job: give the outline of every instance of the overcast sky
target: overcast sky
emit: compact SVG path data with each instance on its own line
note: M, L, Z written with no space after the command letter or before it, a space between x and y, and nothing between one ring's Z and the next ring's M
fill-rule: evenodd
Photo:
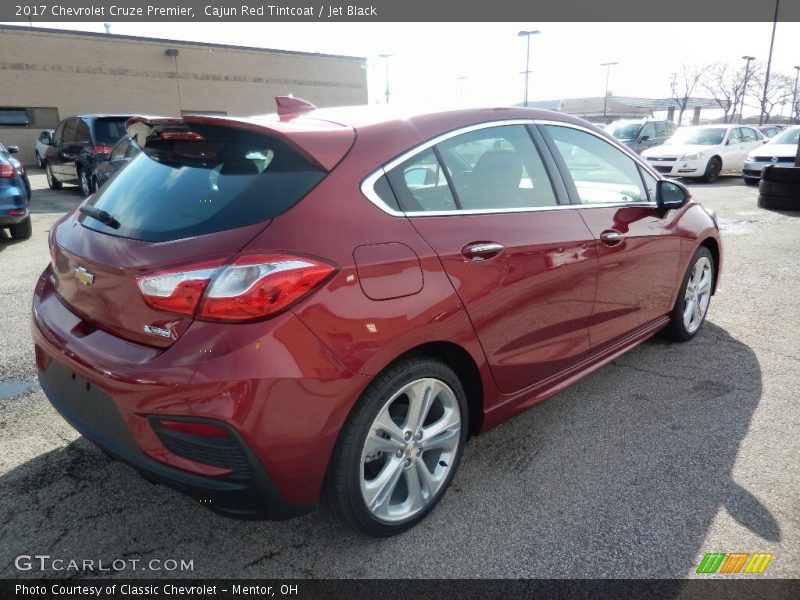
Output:
M385 62L378 55L390 52L389 73L392 103L428 101L435 104L510 104L522 101L525 40L517 36L519 30L539 29L542 33L531 38L531 101L604 95L606 71L601 62L619 62L611 68L609 90L618 96L669 97L671 74L680 71L682 64L705 65L720 62L743 64L742 55L752 55L766 63L770 42L772 23L322 23L111 23L111 33L367 57L370 102L384 102ZM800 65L800 23L778 23L773 56L773 71L795 77L794 65ZM104 32L103 23L33 23L37 26Z

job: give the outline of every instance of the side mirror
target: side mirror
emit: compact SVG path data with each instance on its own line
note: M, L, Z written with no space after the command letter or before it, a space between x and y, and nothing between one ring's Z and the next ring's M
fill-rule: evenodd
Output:
M644 135L639 138L640 143L641 142L644 142L650 140L650 136L648 135Z
M689 190L683 185L677 182L669 180L661 180L657 182L656 199L658 207L668 209L679 208L685 204L691 196Z
M6 149L9 154L14 154L19 152L20 150L18 146L14 145L10 146L7 146Z

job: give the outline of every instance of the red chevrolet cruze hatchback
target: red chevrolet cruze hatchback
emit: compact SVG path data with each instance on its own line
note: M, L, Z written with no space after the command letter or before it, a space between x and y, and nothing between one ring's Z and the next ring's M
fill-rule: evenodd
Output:
M136 117L127 122L128 133L143 152L96 194L59 221L50 232L51 261L38 282L33 303L33 332L41 386L58 411L84 436L151 479L176 487L210 508L231 516L281 518L302 514L324 499L347 522L374 535L393 535L420 521L440 499L456 472L468 435L483 432L566 387L661 330L674 340L690 340L701 327L719 276L722 249L715 216L693 201L682 185L664 179L641 159L588 122L561 114L516 107L391 116L362 108L320 110L298 99L280 98L278 113L262 120L188 116L181 119Z

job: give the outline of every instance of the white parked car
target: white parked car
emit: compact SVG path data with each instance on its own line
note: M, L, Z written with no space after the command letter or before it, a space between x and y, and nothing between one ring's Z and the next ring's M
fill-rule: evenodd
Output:
M798 144L800 140L800 126L795 126L784 130L779 133L763 146L750 151L745 161L742 173L746 184L756 185L759 181L764 167L771 164L786 166L793 166L795 160Z
M35 144L35 152L37 163L40 168L44 168L44 159L48 146L51 142L54 129L43 129L39 135Z
M675 177L697 177L712 183L723 173L740 174L749 151L760 146L768 139L754 127L734 125L707 125L681 128L661 146L645 150L642 155L655 169L662 173Z

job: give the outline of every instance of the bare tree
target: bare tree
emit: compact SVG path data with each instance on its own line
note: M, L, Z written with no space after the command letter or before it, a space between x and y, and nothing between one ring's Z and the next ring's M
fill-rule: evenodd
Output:
M776 106L783 105L791 101L794 81L790 76L783 74L776 73L771 76L769 82L769 87L764 95L764 86L765 80L763 76L757 77L755 81L755 89L760 100L760 110L764 117L764 123L768 123L770 117Z
M672 83L672 98L676 103L679 110L678 123L680 126L685 111L694 92L700 81L708 70L709 66L702 66L682 64L680 73L675 73Z
M709 67L702 78L700 84L703 90L712 96L724 113L724 122L728 123L733 121L742 102L743 97L754 91L753 79L759 76L758 67L751 68L748 73L746 67L742 66L736 69L730 64L719 63ZM747 75L747 82L744 81Z

